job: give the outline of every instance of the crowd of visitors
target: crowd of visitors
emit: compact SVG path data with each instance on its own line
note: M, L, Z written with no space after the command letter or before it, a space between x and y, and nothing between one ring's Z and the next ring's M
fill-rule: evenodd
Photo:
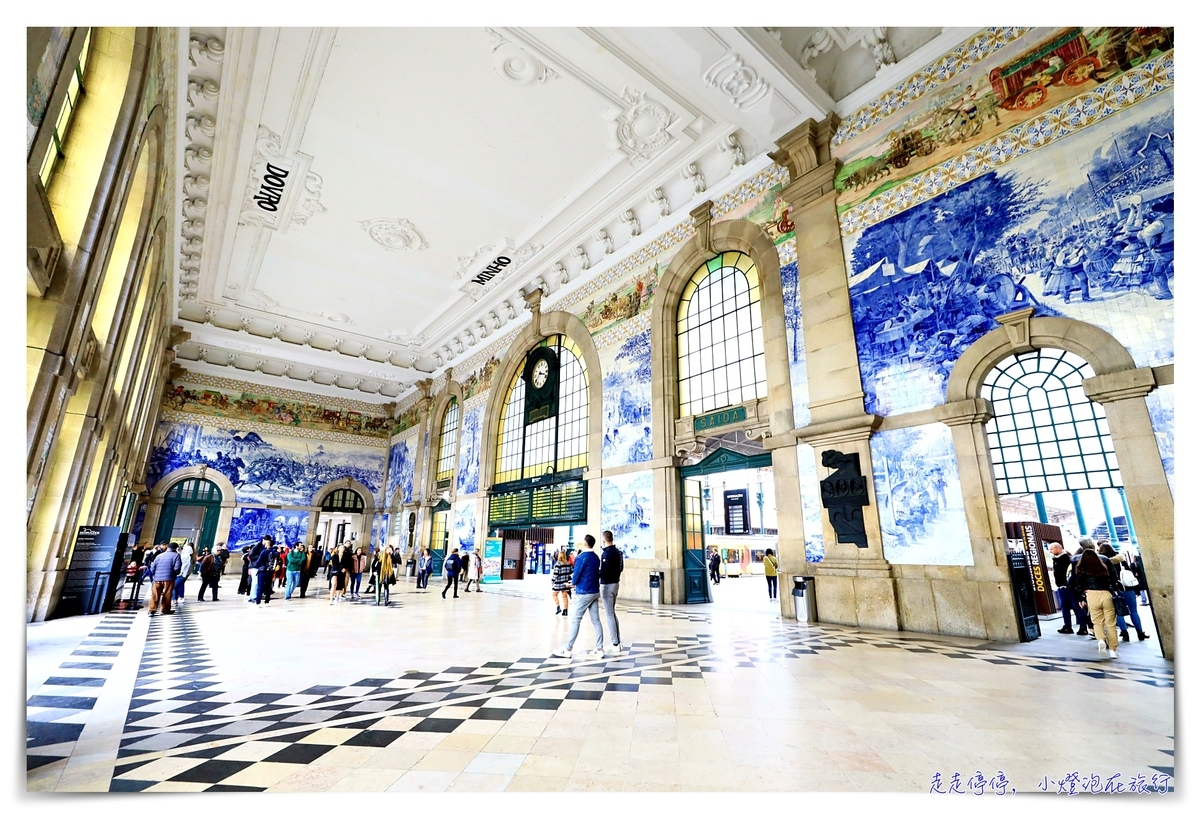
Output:
M1090 537L1080 538L1077 553L1069 554L1061 543L1049 544L1053 577L1063 618L1063 626L1058 633L1096 637L1100 654L1117 659L1118 641L1130 642L1126 616L1132 621L1139 642L1149 638L1143 627L1138 605L1148 605L1146 580L1140 556L1129 551L1117 552L1106 539L1097 542Z

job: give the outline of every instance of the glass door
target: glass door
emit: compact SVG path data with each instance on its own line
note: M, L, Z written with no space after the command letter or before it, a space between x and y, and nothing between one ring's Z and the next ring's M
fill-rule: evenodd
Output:
M701 482L695 479L683 478L683 511L684 539L683 562L685 581L685 603L703 603L712 601L707 579Z

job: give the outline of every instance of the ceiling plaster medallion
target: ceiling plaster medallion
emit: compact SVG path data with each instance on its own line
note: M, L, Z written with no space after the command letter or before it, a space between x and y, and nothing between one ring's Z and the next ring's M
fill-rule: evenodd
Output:
M492 40L493 67L498 75L503 79L517 85L540 84L558 78L558 74L529 52L509 41L493 29L486 29Z
M752 105L765 97L771 90L770 85L761 79L753 68L746 65L738 54L730 52L713 64L704 75L704 80L707 86L716 88L726 95L728 101L739 109Z
M417 229L407 218L378 218L359 222L373 240L386 250L402 250L411 251L428 249L428 245Z
M650 154L666 146L674 137L668 130L675 119L664 105L647 98L644 92L626 88L621 99L628 105L625 109L616 113L612 120L610 128L617 145L629 155L631 160L648 158Z

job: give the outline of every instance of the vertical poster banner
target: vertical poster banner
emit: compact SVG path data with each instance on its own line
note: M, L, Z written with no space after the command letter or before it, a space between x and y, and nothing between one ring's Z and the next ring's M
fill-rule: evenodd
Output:
M55 610L53 618L85 614L93 615L101 612L112 578L121 538L121 528L117 526L80 526L78 532L60 598Z
M503 548L503 542L501 538L490 537L485 540L483 551L483 576L481 582L486 584L501 583L501 564Z

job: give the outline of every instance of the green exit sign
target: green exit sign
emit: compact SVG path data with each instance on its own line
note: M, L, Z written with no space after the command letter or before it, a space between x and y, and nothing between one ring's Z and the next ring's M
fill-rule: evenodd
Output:
M744 421L748 418L745 406L736 407L694 417L694 432L700 432L727 425Z

